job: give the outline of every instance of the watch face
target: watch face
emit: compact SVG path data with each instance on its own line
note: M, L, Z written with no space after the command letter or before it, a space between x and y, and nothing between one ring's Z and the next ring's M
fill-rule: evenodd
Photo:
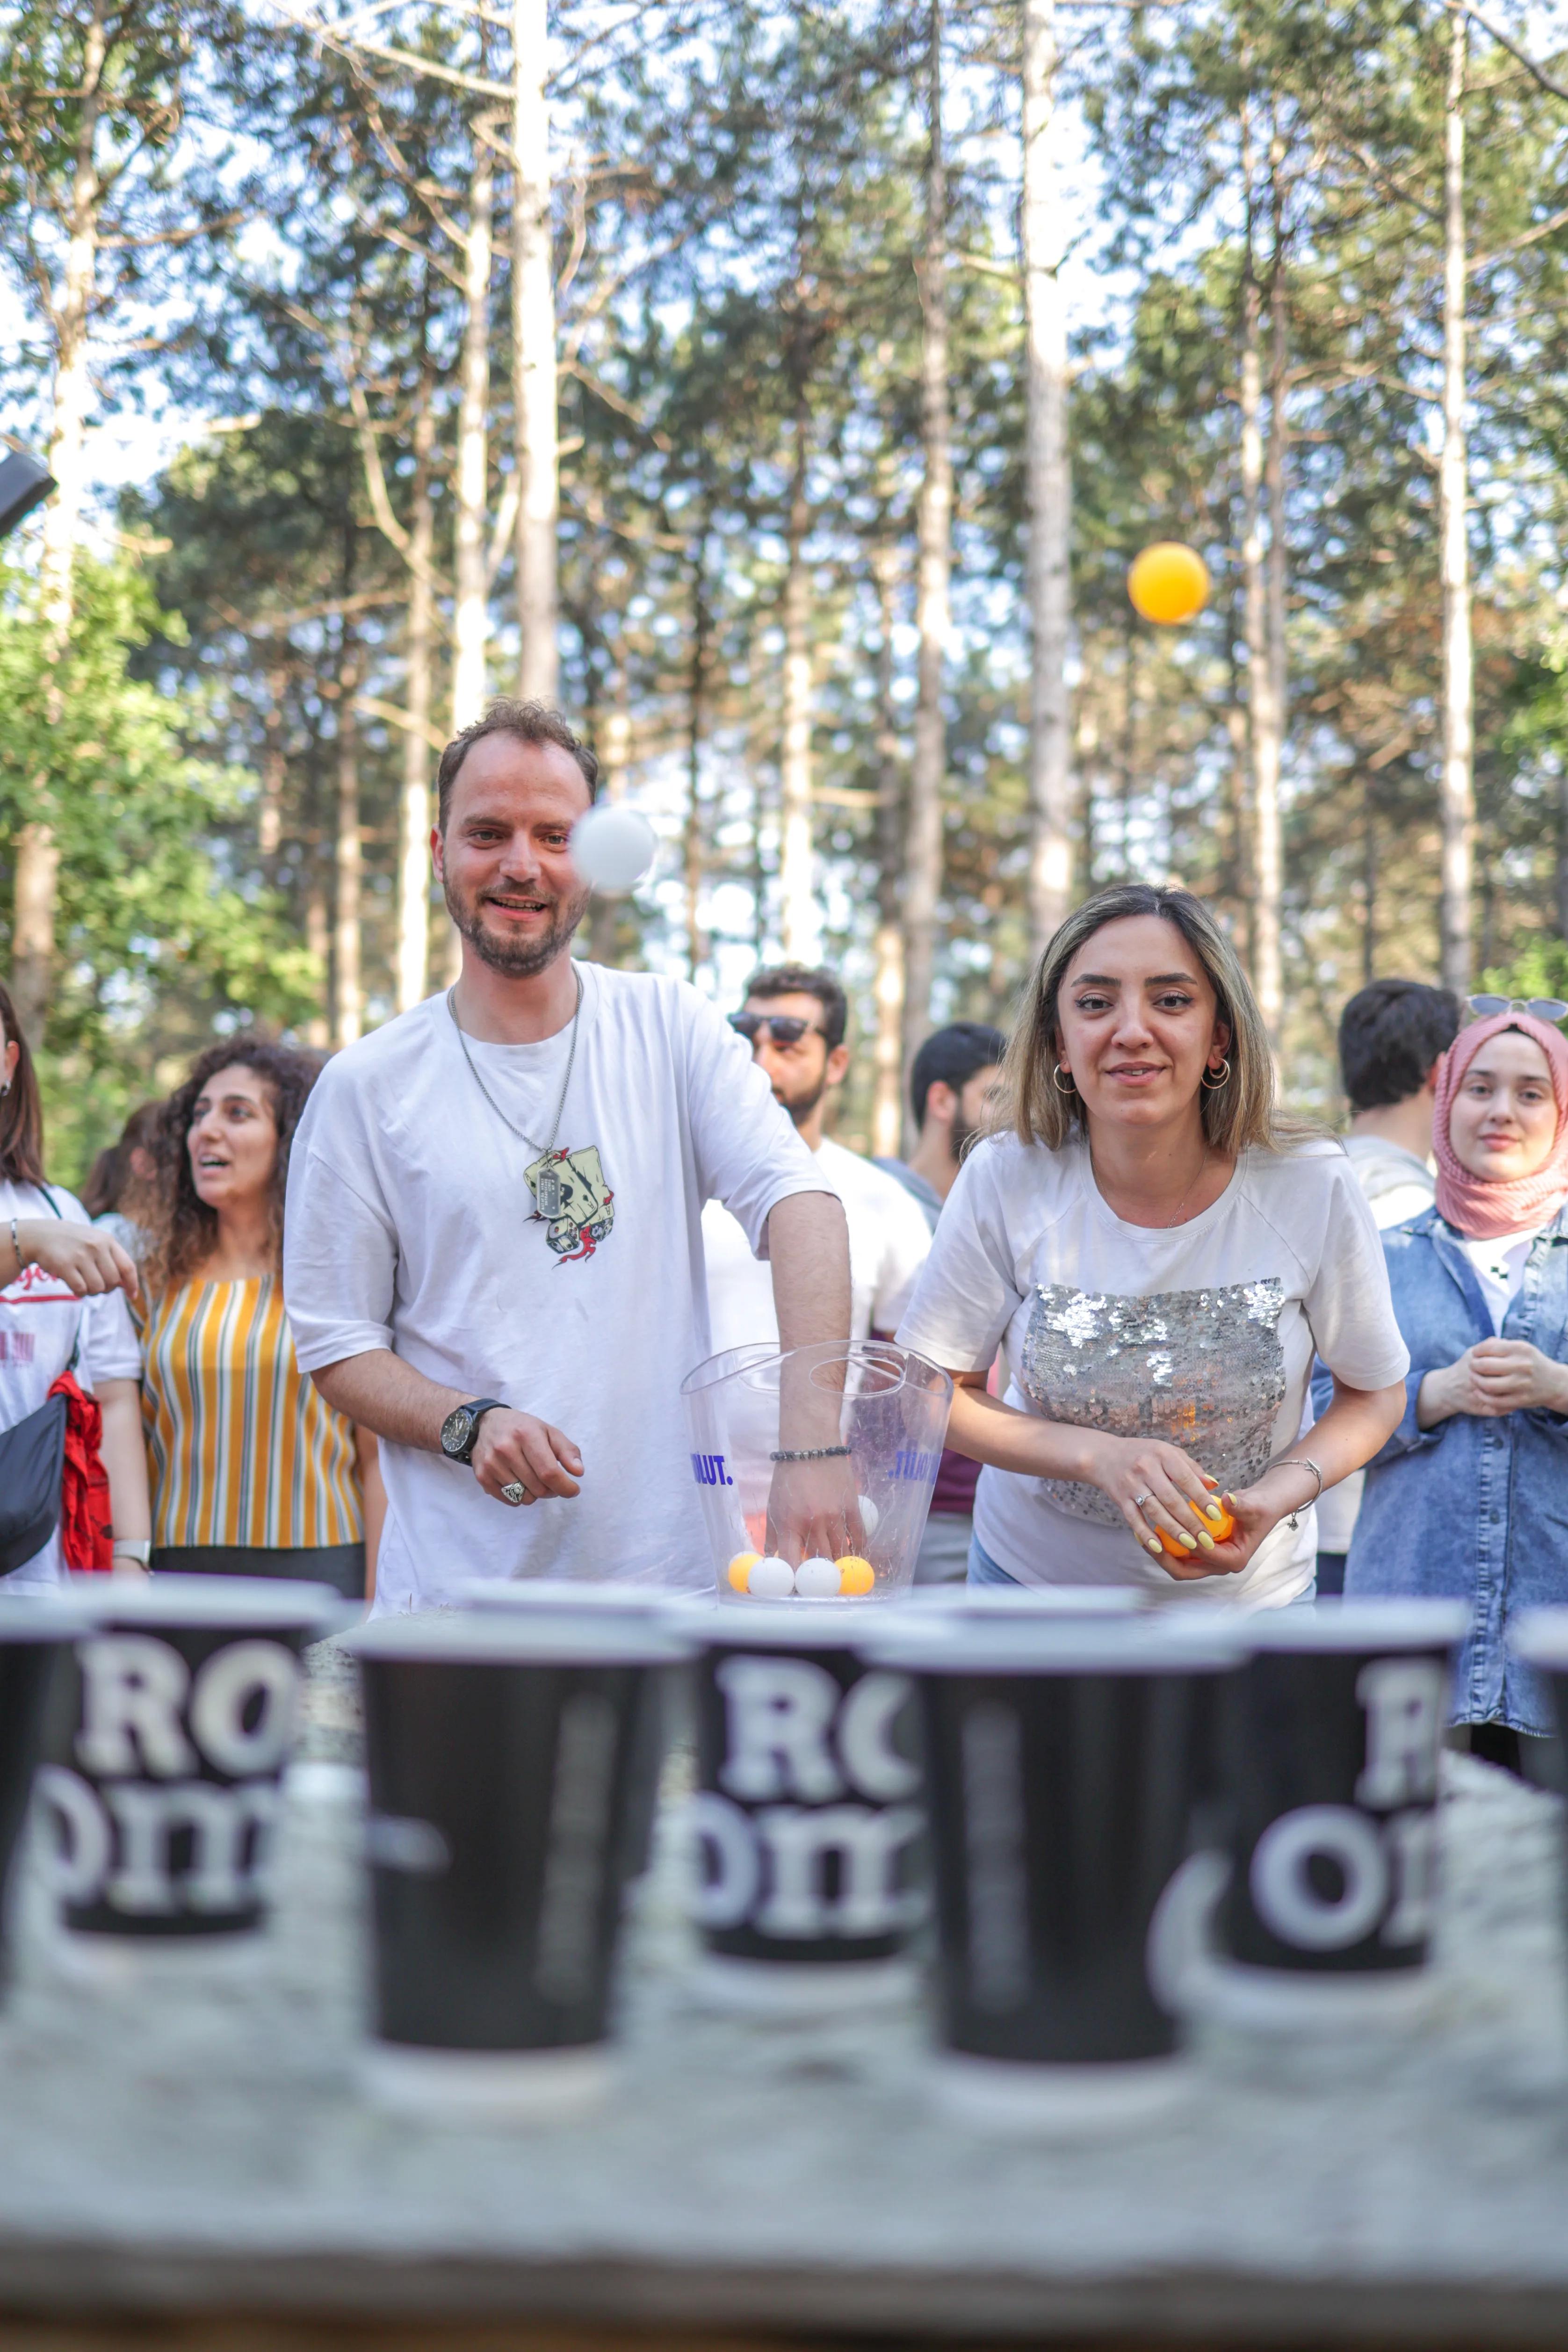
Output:
M441 1444L444 1451L449 1455L460 1457L470 1441L473 1424L468 1407L460 1406L451 1412L441 1425Z

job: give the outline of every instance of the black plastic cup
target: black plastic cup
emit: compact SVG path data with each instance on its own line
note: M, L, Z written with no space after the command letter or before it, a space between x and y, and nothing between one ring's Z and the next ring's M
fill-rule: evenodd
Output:
M587 1583L571 1579L504 1579L471 1580L458 1588L461 1604L482 1612L510 1613L526 1619L580 1620L585 1612L592 1618L656 1624L663 1620L670 1605L669 1591L613 1582ZM654 1670L639 1685L638 1712L620 1871L628 1892L635 1890L649 1871L664 1759L669 1741L668 1677Z
M1200 1725L1216 1689L1243 1654L1229 1625L1165 1616L969 1619L932 1612L864 1640L867 1657L909 1674L917 1689L924 1748L937 1907L939 2038L933 2088L948 2111L988 2128L1034 2130L1132 2124L1181 2089L1177 1987L1185 1954L1184 1884L1198 1832Z
M1453 1654L1469 1623L1467 1606L1447 1601L1350 1601L1260 1612L1244 1622L1249 1660L1226 1692L1221 1724L1228 1869L1215 1877L1213 1944L1194 1983L1195 2011L1215 2023L1262 2032L1392 2021L1426 2000L1436 1896L1437 1764L1449 1710Z
M0 1596L0 1918L5 1912L21 1829L27 1812L36 1769L41 1759L52 1694L57 1688L65 1650L82 1627L82 1612L49 1597Z
M910 1686L903 1675L866 1664L856 1650L863 1616L757 1602L742 1611L721 1604L677 1604L669 1613L694 1644L699 1786L687 1816L693 1851L689 1908L704 1946L698 1984L715 2005L767 2015L813 2015L910 1997L918 1983L909 1945L930 1911L922 1848L925 1822Z
M372 2095L398 2108L551 2118L595 2105L611 2084L610 2012L621 1927L624 1859L648 1677L685 1654L665 1628L583 1611L574 1619L500 1612L378 1618L346 1639L363 1671L370 1800L366 1845L374 1894L374 2037L363 2071Z
M60 1754L39 1769L36 1786L47 1823L44 1872L59 1905L64 1952L82 1963L155 1951L187 1954L251 1948L271 1912L270 1871L281 1804L281 1780L295 1738L305 1644L342 1622L342 1599L329 1587L296 1580L168 1574L150 1580L69 1579L66 1590L85 1618L69 1646L68 1734Z

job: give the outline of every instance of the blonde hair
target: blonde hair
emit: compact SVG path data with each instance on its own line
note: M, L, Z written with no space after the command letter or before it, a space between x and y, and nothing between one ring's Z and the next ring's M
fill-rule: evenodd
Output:
M1228 1027L1227 1074L1222 1085L1201 1087L1201 1117L1208 1144L1230 1158L1251 1146L1279 1151L1318 1131L1280 1113L1277 1101L1273 1059L1265 1024L1235 948L1200 899L1184 888L1129 883L1102 890L1064 919L1042 953L1027 983L1008 1045L994 1129L1012 1129L1022 1141L1058 1150L1087 1130L1083 1102L1075 1088L1065 1092L1057 1086L1059 992L1069 966L1086 942L1107 923L1151 915L1170 922L1182 933L1215 991L1217 1018Z

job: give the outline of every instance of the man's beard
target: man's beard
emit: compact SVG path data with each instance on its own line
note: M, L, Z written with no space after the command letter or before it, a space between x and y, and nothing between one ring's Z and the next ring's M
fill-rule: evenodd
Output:
M588 892L574 899L564 899L541 891L530 893L552 907L550 925L542 939L510 940L484 928L482 899L465 903L455 895L449 877L442 885L448 912L458 933L489 969L507 978L522 979L536 976L568 949L587 908Z
M775 1096L797 1129L814 1113L826 1093L827 1083L826 1070L816 1085L807 1092L787 1098Z
M950 1147L955 1163L962 1165L968 1148L982 1130L979 1127L963 1119L961 1113L955 1112L950 1130Z

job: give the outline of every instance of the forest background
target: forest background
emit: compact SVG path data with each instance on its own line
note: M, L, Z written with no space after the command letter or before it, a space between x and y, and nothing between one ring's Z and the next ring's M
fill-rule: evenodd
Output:
M597 903L583 944L601 959L684 972L729 1008L753 962L781 951L834 961L850 985L860 1049L837 1131L860 1147L899 1148L900 1065L934 1019L1007 1016L1033 951L1079 896L1121 877L1181 880L1212 899L1250 961L1294 1102L1336 1118L1333 1024L1345 995L1384 971L1568 996L1568 621L1563 555L1568 505L1568 48L1550 11L1456 1L1125 0L0 0L0 424L47 451L59 492L5 549L0 578L0 948L45 1070L53 1171L68 1178L211 1036L247 1024L339 1045L446 982L453 940L425 854L435 751L497 690L557 698L662 835L659 866L635 899ZM1151 629L1124 593L1131 556L1163 535L1203 550L1215 593L1190 627Z

